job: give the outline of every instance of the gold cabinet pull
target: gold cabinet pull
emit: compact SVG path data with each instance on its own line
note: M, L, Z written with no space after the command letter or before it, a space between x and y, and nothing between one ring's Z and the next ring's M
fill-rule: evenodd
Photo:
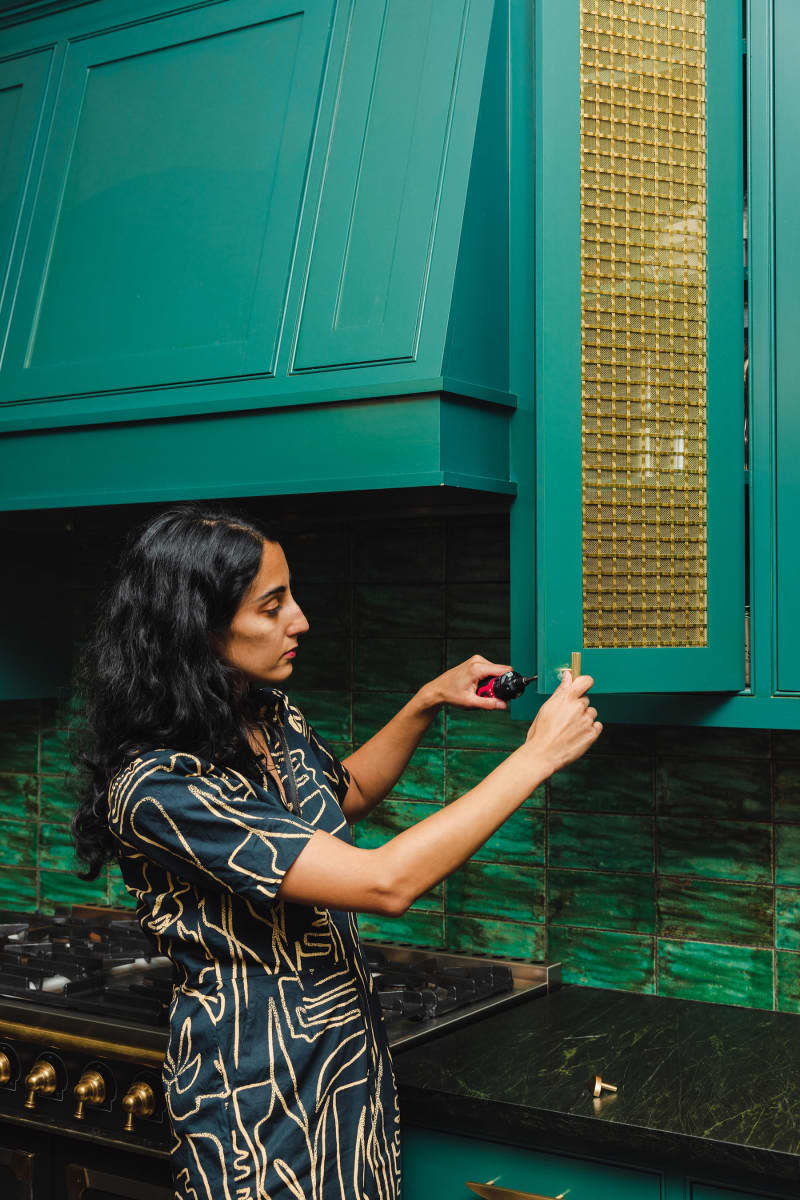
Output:
M534 1193L505 1188L492 1184L467 1181L465 1186L470 1189L485 1200L564 1200L566 1192L555 1197Z
M616 1093L618 1090L617 1086L604 1082L599 1074L595 1074L589 1081L589 1087L594 1097L599 1098L603 1092L612 1093Z
M26 1077L25 1083L28 1090L27 1096L23 1108L31 1110L35 1109L37 1094L49 1095L55 1092L57 1083L56 1069L51 1062L41 1059L36 1062Z
M106 1096L105 1080L98 1070L86 1070L73 1090L76 1102L74 1113L75 1119L84 1120L84 1105L89 1104L94 1105L103 1103Z
M137 1081L132 1084L122 1101L122 1106L126 1115L123 1127L124 1132L134 1132L134 1117L148 1117L154 1114L155 1108L155 1099L153 1091L149 1084L143 1081Z

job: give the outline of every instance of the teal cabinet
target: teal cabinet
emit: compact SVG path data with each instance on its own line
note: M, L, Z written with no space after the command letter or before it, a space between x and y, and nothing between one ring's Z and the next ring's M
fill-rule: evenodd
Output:
M800 275L800 224L798 220L798 197L800 193L800 89L794 52L800 40L800 8L790 0L775 0L773 45L775 70L774 116L775 128L775 214L774 245L775 301L774 315L775 339L775 475L776 669L773 685L778 692L800 694L800 550L797 528L797 515L800 510L800 342L800 290L796 284Z
M475 1193L466 1186L468 1182L487 1183L541 1200L568 1195L571 1200L662 1200L662 1180L661 1173L623 1167L411 1128L405 1128L402 1144L403 1200L474 1200Z
M333 0L309 0L299 7L280 0L231 0L225 3L143 18L107 32L102 28L66 44L46 155L3 366L4 395L19 401L172 384L251 373L272 376L286 303L287 286L327 50ZM106 22L112 23L113 6L102 5Z

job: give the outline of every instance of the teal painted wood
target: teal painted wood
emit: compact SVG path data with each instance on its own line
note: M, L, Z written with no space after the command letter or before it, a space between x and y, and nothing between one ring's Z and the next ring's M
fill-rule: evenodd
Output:
M508 467L508 409L425 394L370 403L357 402L300 409L272 409L221 416L207 415L183 420L90 426L79 429L11 434L0 439L0 508L7 510L171 500L446 485L514 494Z
M540 424L537 450L539 551L538 552L539 691L548 692L557 684L559 668L568 663L571 651L582 649L581 601L579 123L579 4L543 0L537 13L537 404ZM583 669L593 675L604 692L735 691L743 686L743 549L744 547L741 457L741 23L737 7L726 0L708 0L708 545L709 645L701 648L583 649Z
M799 692L800 686L800 558L797 523L800 510L800 364L800 292L796 284L800 270L800 228L797 211L797 198L800 191L800 84L797 72L797 49L800 44L800 6L790 0L774 0L774 74L775 236L774 251L775 277L776 435L775 443L776 549L776 690Z
M436 40L417 64L424 85L412 129L401 55L421 49L405 29L398 0L377 7L360 0L335 0L329 29L330 0L308 0L291 86L279 70L257 73L258 50L298 24L277 1L234 0L220 5L193 3L163 16L156 1L99 0L4 30L4 44L18 54L45 40L69 54L16 312L13 349L1 378L5 428L41 427L289 404L448 389L477 398L512 404L514 399L486 378L471 380L473 365L454 353L443 371L446 332L494 2L467 5L463 0L408 9L414 22L428 11ZM357 352L364 364L320 372L292 370L299 313L315 302L304 267L329 232L327 202L333 188L337 121L343 120L341 84L354 82L342 70L348 37L377 11L387 14L366 131L356 132L363 149L355 207L347 215L351 276L321 281L324 290L363 315L382 302L391 320L414 309L415 332L412 358L383 360L385 344ZM175 152L180 104L169 105L147 149L156 170L169 171L173 159L185 165L160 191L156 179L114 177L117 105L103 112L91 104L103 81L116 73L144 114L160 69L162 93L177 85L190 54L237 67L210 126L226 121L234 135L211 145L223 168L208 180L209 154L195 154L195 177L208 186L193 189L183 213L176 212L191 166ZM71 248L74 261L82 246L68 187L61 198L59 174L77 124L79 137L98 151L83 168L85 185L118 183L94 199L108 220L119 220L107 280L89 253L94 279L76 273L72 307L55 320L68 284L55 291L61 247ZM159 234L175 269L161 262L163 288L147 310L157 279L145 234L125 207L135 189L150 186L173 235ZM388 177L400 161L397 142L404 127L410 139L400 222L402 236L387 274L386 213ZM39 343L23 368L34 314L50 232L61 205L49 285L39 308ZM265 89L292 137L254 132ZM190 256L184 227L213 231L217 245ZM135 279L138 264L129 234L145 239L140 287L113 286L118 278ZM100 47L108 65L92 67L85 99L79 98L79 75ZM460 48L455 79L442 72L441 56L455 38ZM279 181L268 203L257 204L258 171ZM198 117L184 122L183 141L197 148L204 134ZM92 285L98 298L94 313L73 301ZM78 362L75 335L64 348L67 331L81 335L90 358ZM246 30L222 32L250 11L255 13ZM442 131L442 98L446 98L445 141L436 148L434 130ZM150 52L161 35L172 44L158 55ZM436 190L425 211L423 192L433 179ZM381 208L379 219L365 209L367 195ZM293 201L302 165L301 212ZM105 350L98 353L91 332L104 335ZM180 29L194 30L194 42L181 42ZM146 176L146 154L133 163ZM340 320L336 335L351 336ZM22 394L36 404L15 403Z
M531 332L535 327L534 296L535 285L534 232L534 141L532 123L534 109L534 11L528 0L511 0L509 15L509 251L509 384L518 398L518 406L511 420L511 476L517 485L517 496L511 508L509 524L511 661L522 671L530 675L536 672L536 432L534 406L534 360Z
M661 1176L659 1172L617 1166L595 1161L550 1154L404 1126L402 1142L403 1200L474 1200L474 1193L466 1187L466 1181L487 1182L516 1191L556 1196L569 1194L570 1200L662 1200Z
M54 53L50 48L21 57L0 62L0 346L4 341L10 313L20 243L24 236L29 211L30 179L36 158L36 139L45 98L45 93Z
M282 0L230 0L69 43L4 365L9 393L23 399L254 373L272 375L328 38L333 0L310 0L301 11Z

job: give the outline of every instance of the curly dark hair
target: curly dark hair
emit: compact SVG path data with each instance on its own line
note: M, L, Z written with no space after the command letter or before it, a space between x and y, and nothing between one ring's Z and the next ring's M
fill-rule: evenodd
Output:
M93 633L82 655L75 681L78 702L85 718L74 753L78 804L71 826L78 856L87 866L80 879L95 879L116 850L108 825L108 786L115 773L145 750L161 747L189 750L197 756L250 773L256 766L245 729L258 713L258 692L237 669L223 661L214 650L213 639L228 629L241 600L258 571L264 542L277 542L278 538L251 520L205 505L185 504L160 513L129 535L114 581L101 600Z

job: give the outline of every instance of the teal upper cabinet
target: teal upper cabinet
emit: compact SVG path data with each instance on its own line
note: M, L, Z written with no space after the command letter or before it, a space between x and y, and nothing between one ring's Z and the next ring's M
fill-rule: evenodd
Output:
M3 43L16 56L49 42L59 86L30 110L48 132L32 215L22 212L21 182L32 169L28 143L7 161L8 223L29 225L4 323L7 331L1 375L4 432L323 401L449 391L513 408L507 385L507 310L495 304L484 330L485 281L476 265L491 258L501 292L507 253L507 195L506 114L505 110L507 6L490 0L231 0L158 11L166 5L100 0L3 29ZM13 92L0 92L0 136L20 139ZM484 223L464 219L468 200ZM17 56L4 70L34 61ZM487 349L475 355L476 334Z
M541 0L537 7L537 331L538 667L540 691L549 692L576 650L599 693L739 691L744 685L744 586L742 47L741 5L725 0L683 0L678 4L609 4L601 0Z
M233 0L102 31L69 41L4 364L4 395L19 400L172 384L253 373L273 376L309 154L329 39L332 0L293 5L281 0Z
M774 13L775 113L775 249L775 391L776 547L776 670L772 684L778 692L800 694L800 641L798 615L800 591L800 553L797 522L800 509L800 355L800 287L800 227L797 200L800 189L800 85L795 54L800 43L800 7L791 0L776 0Z

